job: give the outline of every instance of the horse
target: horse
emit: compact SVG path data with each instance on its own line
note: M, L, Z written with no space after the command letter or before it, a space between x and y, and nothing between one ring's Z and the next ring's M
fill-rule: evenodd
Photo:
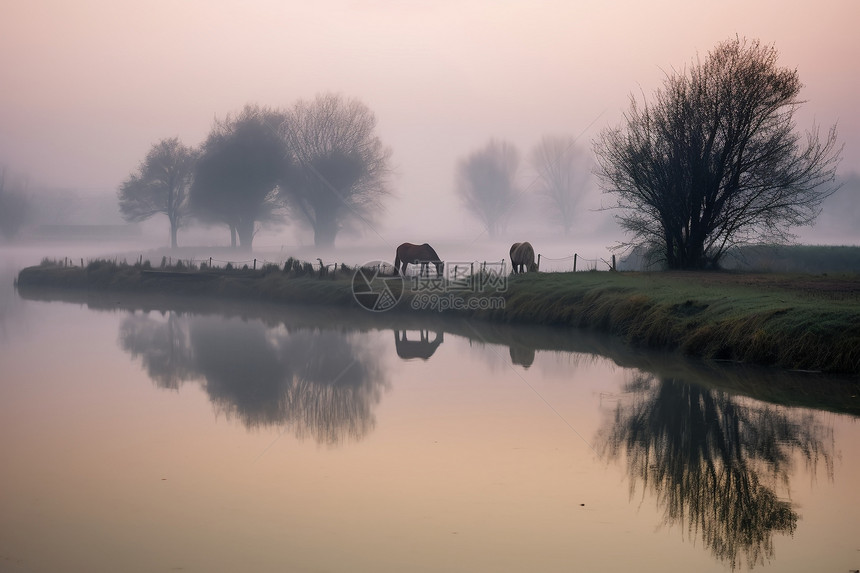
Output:
M510 252L510 256L514 274L525 272L534 272L538 271L538 266L535 262L535 254L532 246L529 242L513 243Z
M405 275L407 270L408 264L421 264L421 276L427 274L429 263L433 263L436 268L437 277L441 277L443 270L443 264L436 252L430 245L426 243L419 245L408 243L404 243L396 248L396 255L394 263L395 271Z

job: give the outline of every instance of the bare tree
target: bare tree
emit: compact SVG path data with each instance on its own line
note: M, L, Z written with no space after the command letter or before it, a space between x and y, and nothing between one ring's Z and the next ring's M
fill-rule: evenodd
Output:
M794 131L793 115L802 102L797 97L802 86L795 70L777 67L777 50L754 41L735 39L719 44L703 63L694 62L688 72L668 74L662 89L656 92L653 103L638 103L634 97L621 127L604 130L594 145L603 190L616 198L620 225L633 235L628 245L647 244L660 248L670 269L692 269L716 266L730 246L755 241L788 242L791 227L811 224L819 212L821 202L837 188L832 184L841 154L835 125L821 142L816 128L806 134L805 143Z
M532 151L531 160L532 167L537 172L536 190L545 200L544 207L551 220L563 228L565 237L569 234L576 216L577 204L584 193L591 178L592 162L590 155L584 150L576 146L573 138L545 136Z
M457 170L456 189L465 206L484 226L491 238L495 238L505 228L518 192L516 181L516 176L519 165L519 152L512 144L502 141L491 140L485 147L473 153L459 163Z
M279 132L285 117L283 113L266 107L248 105L240 112L220 120L216 119L209 135L203 144L197 162L190 194L191 207L195 215L203 220L227 224L231 231L231 245L236 248L236 237L242 249L251 250L258 223L276 221L278 212L277 189L289 168L289 159Z
M282 133L295 164L282 187L281 200L313 228L315 246L333 246L338 233L348 225L361 221L367 223L376 218L382 209L382 201L390 192L388 185L390 151L375 133L376 119L370 109L358 100L344 98L337 94L318 95L312 102L298 101L289 114Z
M126 221L142 221L162 213L166 215L170 224L170 243L173 248L177 247L177 231L182 227L188 212L188 192L190 188L196 154L193 149L182 144L176 137L162 140L154 144L136 171L129 176L119 187L118 195L121 214Z

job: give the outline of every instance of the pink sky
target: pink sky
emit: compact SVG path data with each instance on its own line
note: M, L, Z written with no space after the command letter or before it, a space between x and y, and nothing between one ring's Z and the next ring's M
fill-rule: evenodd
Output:
M438 215L460 210L453 190L456 161L494 137L510 140L525 155L543 134L577 135L585 147L605 126L618 124L631 92L650 94L672 67L679 68L736 34L776 46L783 66L796 68L805 86L802 95L807 102L797 117L800 129L837 122L845 149L841 172L860 171L860 85L859 1L855 0L690 2L685 0L633 1L540 1L500 0L396 2L388 0L299 2L165 1L150 2L6 0L0 20L0 162L12 170L29 174L32 185L99 190L111 194L157 140L174 135L195 146L206 136L213 118L237 110L249 101L281 108L330 90L360 99L378 115L380 137L393 149L397 198L390 208L392 216Z

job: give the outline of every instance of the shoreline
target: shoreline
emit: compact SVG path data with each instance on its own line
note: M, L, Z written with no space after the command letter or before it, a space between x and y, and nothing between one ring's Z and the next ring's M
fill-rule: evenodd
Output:
M440 315L466 317L507 324L570 327L612 335L635 347L679 353L684 356L801 371L848 375L860 379L860 274L815 274L704 272L582 272L578 273L536 273L507 277L503 288L445 293L462 301L461 308L413 310L427 294L404 288L398 304L381 314L424 316ZM161 270L100 260L83 268L46 264L21 270L16 280L17 289L67 289L121 292L144 292L171 295L199 296L279 303L323 305L335 308L361 308L352 291L353 268L321 277L314 273L285 272L280 269L242 270L170 268ZM489 296L504 301L501 308L484 305Z

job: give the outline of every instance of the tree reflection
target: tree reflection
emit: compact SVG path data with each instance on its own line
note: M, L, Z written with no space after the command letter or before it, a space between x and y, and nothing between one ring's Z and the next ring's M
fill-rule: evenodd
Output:
M147 373L158 387L177 390L184 381L197 377L193 363L187 332L187 321L170 312L165 321L156 321L145 316L137 315L124 319L120 326L120 346L131 354L133 358L140 358Z
M260 322L216 317L181 316L170 312L164 322L145 315L133 315L123 321L120 331L120 345L135 357L140 357L148 374L160 387L178 388L183 381L195 379L200 381L218 411L229 417L237 417L248 428L286 424L300 440L309 436L320 443L336 444L348 438L358 440L367 434L374 425L373 406L379 402L386 380L379 363L379 351L368 346L360 336L331 330L268 328Z
M599 443L609 459L626 459L633 496L640 482L644 491L651 490L664 511L664 525L680 525L689 536L697 537L720 559L728 562L734 570L743 560L750 568L771 559L774 554L774 533L793 534L799 518L790 501L781 499L775 491L780 486L787 488L793 464L799 457L814 471L821 460L832 477L833 432L819 424L812 413L803 413L745 399L720 391L671 379L659 380L643 374L635 378L627 387L631 394L617 406L612 423L600 433Z

